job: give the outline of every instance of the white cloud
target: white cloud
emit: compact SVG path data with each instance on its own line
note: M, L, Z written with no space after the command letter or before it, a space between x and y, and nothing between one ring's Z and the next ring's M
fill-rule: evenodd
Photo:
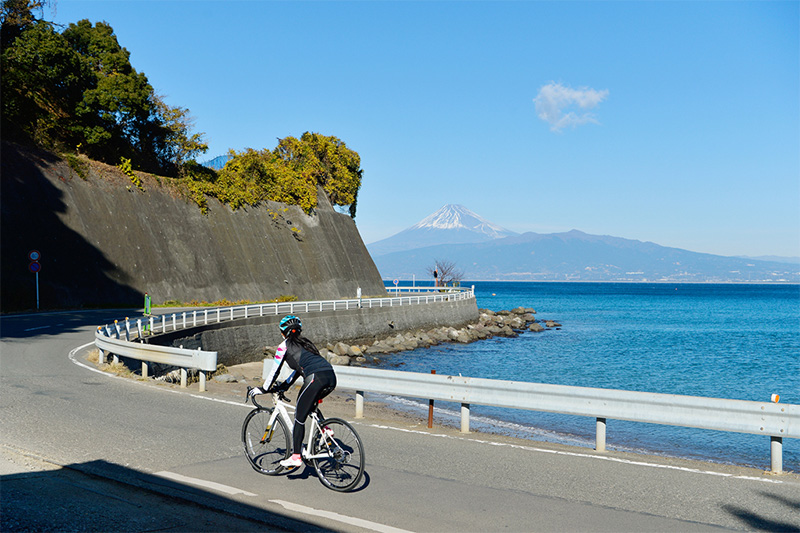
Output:
M585 87L578 89L569 88L557 83L552 82L542 87L534 100L537 113L540 118L550 124L552 131L560 131L566 127L590 123L598 123L593 114L585 111L594 108L610 94L608 90L599 91ZM579 110L575 111L576 106Z

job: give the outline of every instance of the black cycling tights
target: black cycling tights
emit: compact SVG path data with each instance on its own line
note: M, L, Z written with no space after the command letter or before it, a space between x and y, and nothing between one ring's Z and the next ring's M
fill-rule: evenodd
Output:
M296 407L293 435L293 453L297 454L301 453L305 430L304 424L308 416L319 400L323 398L333 391L336 385L336 378L333 371L321 371L313 374L305 379L297 399L297 409Z

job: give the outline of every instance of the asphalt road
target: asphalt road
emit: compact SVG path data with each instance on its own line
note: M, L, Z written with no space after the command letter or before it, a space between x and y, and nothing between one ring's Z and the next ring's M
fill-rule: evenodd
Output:
M231 531L296 530L375 531L665 531L751 530L800 531L800 475L771 476L756 470L615 453L597 454L593 451L475 433L464 435L447 428L428 430L420 420L375 417L367 410L365 419L353 420L352 405L326 405L326 415L341 415L354 422L365 443L367 464L365 480L357 492L342 495L324 488L310 470L287 476L265 477L252 470L242 456L239 429L248 409L235 396L166 386L100 373L84 360L96 326L133 313L130 309L7 316L0 318L0 489L2 530Z

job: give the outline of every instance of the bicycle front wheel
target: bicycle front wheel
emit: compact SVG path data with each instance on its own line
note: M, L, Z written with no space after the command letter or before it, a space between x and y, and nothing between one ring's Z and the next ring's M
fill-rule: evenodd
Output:
M312 455L325 454L325 457L313 459L313 464L320 481L327 487L338 492L346 492L354 489L362 478L365 466L364 451L362 441L353 427L346 421L336 418L329 418L320 422L311 439Z
M284 469L279 463L290 455L290 434L283 419L279 415L270 427L269 423L273 409L265 408L259 408L251 411L245 419L242 428L242 440L245 454L251 466L257 471L266 475L276 475Z

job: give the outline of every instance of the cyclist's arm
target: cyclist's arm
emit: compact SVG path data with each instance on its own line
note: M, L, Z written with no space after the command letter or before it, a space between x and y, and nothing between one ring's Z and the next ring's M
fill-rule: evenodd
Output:
M263 387L264 390L268 390L272 387L280 373L281 368L285 359L286 345L285 340L277 349L274 358L274 363L269 374L265 379Z
M297 370L293 368L291 374L286 378L284 382L287 386L287 387L293 385L296 380L300 377L301 373ZM294 357L293 361L298 361L299 359L296 353L295 353L290 356L288 353L288 346L286 346L285 340L283 345L284 345L286 352L285 357ZM293 346L293 350L297 350L297 346ZM289 362L290 367L295 366L290 363Z

